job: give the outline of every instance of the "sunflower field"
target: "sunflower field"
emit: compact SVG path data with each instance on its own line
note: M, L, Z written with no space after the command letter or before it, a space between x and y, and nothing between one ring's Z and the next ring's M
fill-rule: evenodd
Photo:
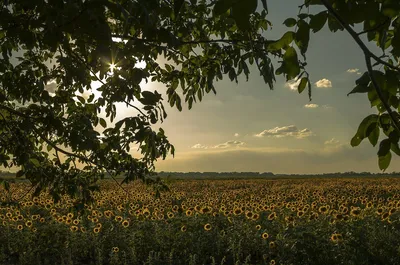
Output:
M101 191L93 193L95 204L85 205L84 213L70 212L74 200L65 196L56 204L45 192L37 197L25 196L15 205L4 204L9 200L21 198L29 188L25 182L12 184L10 194L0 189L0 248L0 264L134 264L159 265L200 264L371 264L400 264L400 180L393 178L367 179L324 179L311 178L307 179L263 180L196 180L174 181L169 184L170 190L157 196L151 186L138 182L125 185L123 190L110 181L102 181Z

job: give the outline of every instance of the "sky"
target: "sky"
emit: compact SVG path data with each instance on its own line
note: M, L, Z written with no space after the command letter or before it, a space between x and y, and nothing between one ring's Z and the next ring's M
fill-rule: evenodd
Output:
M366 138L359 147L351 147L350 142L363 118L372 113L376 113L375 109L371 108L366 94L347 95L355 85L355 81L366 69L363 54L347 32L330 33L326 25L323 30L312 35L307 55L307 69L313 82L312 91L312 101L310 102L306 91L301 94L292 89L293 85L285 82L283 76L278 76L274 90L270 90L259 75L255 66L251 70L251 76L247 83L243 77L238 84L229 81L227 77L215 84L217 95L212 93L205 96L202 102L197 104L189 111L186 104L182 112L167 107L168 117L161 126L176 149L175 158L170 157L156 162L156 171L252 171L282 173L297 173L302 174L353 171L362 171L379 172L377 154L378 146L373 147ZM281 24L287 17L296 17L301 1L275 1L269 1L269 19L273 24L273 28L265 34L272 39L279 38L288 28ZM388 172L400 170L398 157L394 154ZM165 91L161 84L155 85L158 91ZM379 49L370 45L371 50L379 54Z
M368 115L377 112L370 105L366 94L347 95L355 85L355 81L366 69L363 53L347 32L330 33L326 26L319 33L312 34L307 55L307 67L312 83L312 102L308 97L307 90L298 95L296 84L285 82L283 76L276 76L277 80L272 91L266 85L255 66L250 67L251 74L248 83L242 75L238 84L229 81L228 76L214 84L218 95L211 93L204 96L202 102L194 104L190 111L185 103L182 112L170 107L167 101L164 102L168 115L167 119L161 124L154 126L155 131L161 126L176 150L174 159L171 154L166 160L157 160L156 171L178 171L182 172L197 171L201 172L210 171L224 172L239 171L308 174L354 171L380 172L377 157L378 146L372 147L367 138L357 147L350 147L350 141L362 120ZM282 24L285 18L296 17L301 0L269 0L269 18L273 25L272 30L268 30L264 35L269 39L278 39L289 29ZM134 110L126 108L123 104L117 104L117 120L138 113ZM158 83L143 84L142 90L157 90L167 98L165 85ZM387 172L400 171L400 160L394 153L391 164ZM379 55L379 49L373 45L369 45L370 50ZM314 14L320 10L311 8L309 13ZM134 156L139 157L135 150L131 149ZM93 89L101 85L94 83Z

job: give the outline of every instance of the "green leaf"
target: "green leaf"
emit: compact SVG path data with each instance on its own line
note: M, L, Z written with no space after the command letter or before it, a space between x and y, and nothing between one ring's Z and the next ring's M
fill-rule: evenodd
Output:
M141 93L143 97L138 100L144 105L155 105L162 99L160 94L159 94L155 91L154 93L150 91L144 91ZM173 82L177 87L177 81Z
M231 8L234 1L232 0L218 0L214 6L214 10L213 8L214 15L218 16L224 14L230 8Z
M77 96L77 99L83 104L85 104L86 101L85 100L82 96Z
M19 170L18 172L17 170L16 177L17 178L21 178L25 173L25 171L23 170Z
M363 119L363 120L360 124L356 133L352 139L351 140L351 146L356 147L354 146L358 146L362 141L364 139L367 137L368 137L367 132L368 129L371 124L374 123L378 122L378 120L379 116L375 114L372 114Z
M392 156L390 151L384 156L379 156L378 161L379 168L384 171L389 167L391 160Z
M35 167L39 167L40 165L40 164L39 160L35 158L31 158L30 160L29 158L29 162L33 164Z
M288 80L294 79L300 72L300 68L299 64L296 50L292 47L288 47L283 57L287 79Z
M349 96L350 94L359 93L365 93L369 92L374 89L370 86L358 85L356 85L351 92L350 92L346 95Z
M326 11L322 11L316 15L312 16L310 20L310 28L311 28L313 33L315 33L321 30L325 24L327 20L328 16L328 12Z
M370 77L368 72L364 72L360 78L359 78L355 81L356 85L368 86L370 81Z
M390 139L385 139L381 141L379 147L378 153L377 153L379 157L382 157L388 155L386 154L390 152L391 144L391 143Z
M296 25L297 21L297 20L293 18L289 18L287 19L282 23L288 27L292 27Z
M104 128L108 127L107 126L107 125L106 121L102 118L100 118L99 121L100 125Z
M303 77L300 82L298 88L298 93L302 93L306 87L308 80L308 78L307 77Z
M288 31L278 40L269 44L268 47L269 50L274 51L280 50L289 46L292 42L294 39L295 33L292 31Z
M336 20L336 18L331 15L329 16L328 17L328 26L331 31L331 32L335 32L339 30L344 30L344 29L340 23Z
M177 16L179 13L184 3L184 0L174 0L174 13L176 17L177 17Z
M255 11L257 7L257 0L237 0L232 6L232 17L234 18L237 25L240 30L245 31L250 30L251 26L250 21L250 15L255 12Z
M396 154L399 156L400 156L400 148L398 143L391 143L391 150Z
M310 28L308 23L303 20L299 20L298 23L298 29L295 35L295 40L296 44L299 48L302 54L304 55L306 52L307 51L310 38Z
M370 124L367 130L366 135L367 135L370 142L374 147L377 143L379 138L380 132L380 130L378 126L378 123L374 123Z

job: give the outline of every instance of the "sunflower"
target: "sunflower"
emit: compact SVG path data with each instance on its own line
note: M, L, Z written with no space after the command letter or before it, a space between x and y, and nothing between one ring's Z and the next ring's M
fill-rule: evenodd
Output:
M265 232L261 235L262 239L264 239L265 240L269 238L269 234Z
M332 242L337 243L338 243L343 240L343 238L341 234L335 233L333 234L332 234L330 239L331 239Z
M208 231L211 230L211 224L208 223L204 225L204 230Z
M23 229L23 225L18 225L17 228L18 230L22 230Z
M274 220L276 217L277 216L275 212L272 212L272 213L268 215L268 220Z
M129 221L128 220L124 220L122 223L122 226L126 228L129 226Z
M256 225L255 229L256 227L256 230L260 230L261 229L261 225Z
M276 261L275 260L271 260L269 264L272 265L276 265Z
M298 210L297 215L300 219L303 215L304 217L304 211L299 211Z
M249 212L246 212L246 218L251 219L253 217L253 213L251 211L247 211Z
M235 208L233 212L234 214L235 215L239 215L243 213L241 212L243 212L241 208Z
M381 215L382 221L387 219L390 215L389 212L386 212Z
M276 242L275 241L271 241L269 244L269 247L272 249L276 248Z
M122 216L116 216L115 219L115 221L120 222L122 222L123 218Z
M33 223L31 223L33 222L29 220L28 221L27 220L25 224L27 227L31 227Z
M100 228L99 227L95 227L93 230L94 233L97 234L100 232Z
M350 212L351 215L354 216L359 216L361 213L361 209L358 207L354 207Z
M118 253L119 252L119 248L117 247L113 247L112 250L113 253Z
M168 212L167 215L168 218L170 219L174 217L174 213L172 212Z
M73 226L70 227L70 229L72 232L76 232L80 229L78 227L73 225Z
M325 214L328 210L327 206L323 206L319 207L319 212Z
M188 210L187 209L185 213L186 215L187 216L192 216L193 212L193 211L189 209Z
M187 227L184 225L183 225L180 230L183 232L186 232L187 231Z

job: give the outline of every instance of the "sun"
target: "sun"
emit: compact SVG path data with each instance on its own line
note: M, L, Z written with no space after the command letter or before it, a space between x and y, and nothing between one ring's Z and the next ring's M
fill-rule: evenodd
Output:
M110 68L111 74L113 74L115 67L116 69L116 64L112 63L110 63Z

